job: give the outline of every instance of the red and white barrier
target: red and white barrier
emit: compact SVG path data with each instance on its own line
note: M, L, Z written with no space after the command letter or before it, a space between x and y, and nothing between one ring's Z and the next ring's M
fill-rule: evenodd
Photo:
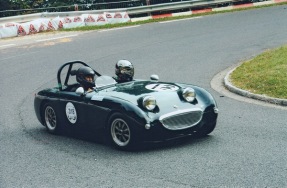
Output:
M51 19L46 18L44 19L39 19L24 23L8 23L0 25L0 38L7 38L12 37L29 35L34 34L45 31L56 30L64 28L73 28L87 26L100 25L120 23L129 22L130 18L126 12L114 13L108 13L106 12L102 14L84 14L80 16L70 17L66 17L62 18L58 17Z
M84 20L82 16L77 16L75 17L65 17L63 20L63 28L67 29L72 28L82 27L86 25L85 24Z
M121 23L125 23L130 21L130 19L127 13L126 12L122 12L112 13L105 12L104 14L106 19L107 19L109 24Z
M56 17L49 21L48 26L48 30L55 30L62 29L64 24L64 18Z
M106 18L104 14L83 14L85 24L88 26L96 26L108 24L108 20Z
M17 27L17 23L8 23L4 24L0 24L0 39L3 38L12 37L17 36L17 32L18 28Z

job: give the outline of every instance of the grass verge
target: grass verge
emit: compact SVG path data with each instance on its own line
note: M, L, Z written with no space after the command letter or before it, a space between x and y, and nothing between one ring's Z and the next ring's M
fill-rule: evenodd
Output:
M283 99L287 99L287 45L281 47L277 49L269 50L265 52L251 60L245 62L236 69L230 76L230 80L234 86L248 91L256 94L265 95L271 97L279 98Z

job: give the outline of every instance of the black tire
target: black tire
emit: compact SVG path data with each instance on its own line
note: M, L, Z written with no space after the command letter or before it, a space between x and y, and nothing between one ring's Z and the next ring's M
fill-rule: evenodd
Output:
M107 138L108 144L120 150L130 150L134 149L137 144L136 133L135 129L132 125L130 119L123 115L119 113L114 113L109 119L107 129L106 128Z
M216 126L216 122L212 122L214 123L210 123L202 126L195 134L195 136L199 137L203 137L209 134L214 130Z
M48 103L44 105L42 112L43 116L44 124L47 129L48 132L52 134L59 134L61 129L59 120L58 119L57 114L54 107L49 103Z

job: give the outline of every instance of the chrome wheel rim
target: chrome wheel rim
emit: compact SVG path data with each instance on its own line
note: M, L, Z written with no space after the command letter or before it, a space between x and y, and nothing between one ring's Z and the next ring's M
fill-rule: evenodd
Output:
M111 125L111 135L114 142L119 146L126 146L130 142L130 138L131 134L128 124L123 120L119 118L113 121Z
M49 106L47 106L45 110L45 122L47 127L50 131L54 131L56 129L57 123L56 118L56 114L53 108Z

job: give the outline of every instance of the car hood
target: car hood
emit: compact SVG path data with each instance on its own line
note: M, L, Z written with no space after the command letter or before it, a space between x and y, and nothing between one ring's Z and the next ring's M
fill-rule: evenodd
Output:
M100 95L111 96L119 98L130 101L131 102L136 103L139 98L143 96L150 95L156 96L160 94L161 95L168 95L172 93L175 93L181 88L175 84L169 83L160 82L142 81L133 81L126 83L116 84L113 86L98 89Z
M98 94L101 96L109 96L122 99L123 100L128 101L138 106L139 99L145 96L150 95L154 96L156 98L157 104L160 108L165 109L168 111L175 108L183 109L190 108L191 104L181 99L179 92L182 88L189 87L193 87L197 95L197 101L191 105L202 109L206 106L208 101L208 97L204 97L204 96L200 88L195 86L189 85L182 85L174 83L163 82L145 81L134 81L126 83L116 84L115 85L103 88L98 88Z

